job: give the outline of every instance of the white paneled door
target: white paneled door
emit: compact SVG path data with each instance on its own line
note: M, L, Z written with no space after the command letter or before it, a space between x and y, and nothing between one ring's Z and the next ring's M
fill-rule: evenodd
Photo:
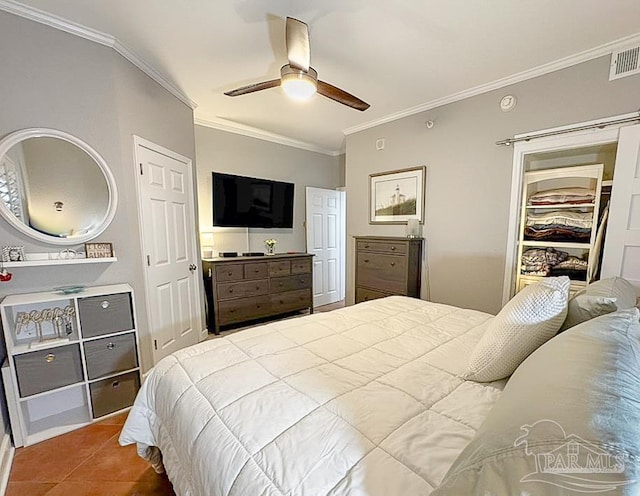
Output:
M613 182L609 217L602 263L601 277L620 276L630 281L636 287L636 291L640 296L640 124L621 128L620 130Z
M202 277L196 252L195 216L191 160L136 137L135 144L138 171L142 237L146 280L147 307L152 338L154 363L170 353L198 342L201 324L198 277Z
M306 222L307 252L315 255L313 259L313 302L315 307L339 301L341 297L342 261L344 255L342 235L343 231L341 209L341 198L342 192L334 190L306 187Z

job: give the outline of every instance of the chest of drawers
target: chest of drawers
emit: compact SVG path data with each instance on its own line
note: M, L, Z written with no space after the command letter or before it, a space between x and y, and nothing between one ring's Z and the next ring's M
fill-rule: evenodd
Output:
M422 265L422 250L423 240L394 237L355 237L356 250L355 259L356 264L355 291L356 303L392 295L402 295L414 297L420 297Z
M288 254L258 257L219 258L203 260L203 266L207 299L209 329L218 335L220 327L306 309L313 311L312 286L312 254Z

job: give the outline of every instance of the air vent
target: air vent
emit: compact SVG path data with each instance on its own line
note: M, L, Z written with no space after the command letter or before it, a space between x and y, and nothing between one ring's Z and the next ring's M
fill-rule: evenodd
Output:
M640 46L636 46L614 52L612 54L609 80L612 80L636 74L640 74Z

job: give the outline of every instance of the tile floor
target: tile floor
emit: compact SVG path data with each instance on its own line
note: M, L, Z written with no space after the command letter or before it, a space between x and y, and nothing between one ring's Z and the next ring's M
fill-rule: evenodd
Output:
M123 413L61 436L56 437L28 447L16 449L10 476L6 496L175 496L172 487L165 474L159 475L143 460L137 456L135 446L121 447L118 443L118 437L127 414ZM344 301L316 308L317 313L344 307Z
M171 485L165 475L159 475L143 460L137 456L135 446L121 447L118 443L118 436L127 414L125 413L61 436L56 437L28 447L16 449L6 496L170 496L174 495Z

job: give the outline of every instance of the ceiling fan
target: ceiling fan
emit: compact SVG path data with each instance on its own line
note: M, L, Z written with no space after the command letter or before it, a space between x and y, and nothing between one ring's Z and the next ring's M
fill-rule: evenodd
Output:
M309 33L307 24L299 20L287 16L286 23L286 42L287 54L289 63L280 68L280 78L244 86L224 93L225 95L234 97L279 86L282 86L286 94L297 99L305 100L313 96L316 92L339 103L361 111L367 110L371 105L339 88L318 79L318 73L310 65L310 54Z

